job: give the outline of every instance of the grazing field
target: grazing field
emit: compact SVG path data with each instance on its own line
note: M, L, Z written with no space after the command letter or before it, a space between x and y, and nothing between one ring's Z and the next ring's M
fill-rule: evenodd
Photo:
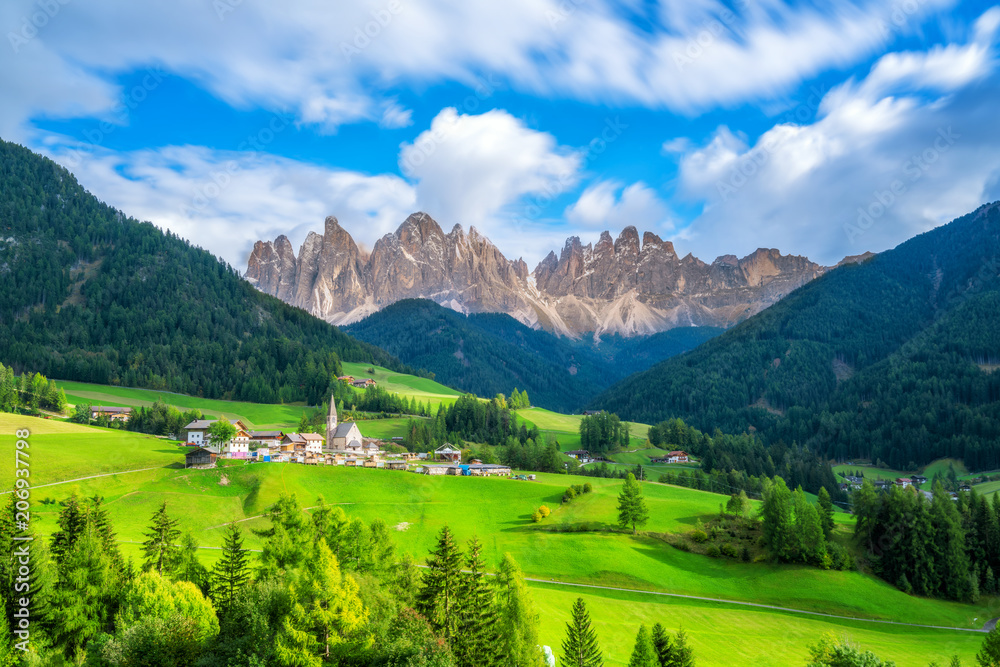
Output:
M82 477L138 469L170 466L183 467L183 448L175 442L145 435L9 414L0 412L0 492L13 489L14 471L15 431L24 428L30 430L28 459L31 483L33 487Z
M317 506L319 496L368 521L380 516L392 529L398 547L423 559L441 527L448 524L462 542L478 534L491 564L510 551L530 578L752 602L857 617L969 628L980 627L994 601L986 597L979 605L962 605L907 596L881 581L858 573L707 558L670 547L655 534L689 531L697 521L714 517L724 496L648 482L643 488L650 510L649 533L633 537L614 528L619 481L539 474L537 482L455 477L427 477L413 473L282 464L238 464L212 470L179 469L182 448L148 436L6 415L0 425L4 467L13 470L14 427L31 427L32 481L78 480L36 489L31 520L41 536L53 532L60 502L72 494L103 497L125 553L136 558L150 515L163 500L184 531L190 530L204 549L204 562L215 562L226 522L239 521L246 529L266 526L261 516L282 493L294 493L305 508ZM924 665L934 655L972 655L983 635L932 631L835 620L721 604L585 588L531 584L543 617L542 641L558 649L571 600L581 593L588 600L610 665L625 664L638 623L660 620L672 629L687 628L701 665L743 664L768 665L797 664L824 631L844 633L904 665ZM590 480L595 491L560 506L566 485ZM530 512L543 503L554 510L540 525L530 522ZM79 477L147 467L153 470L85 479ZM95 446L118 453L114 459L95 455ZM248 531L247 547L260 548L260 539Z
M125 407L148 407L159 399L181 410L200 409L206 416L215 417L224 416L230 420L241 419L252 428L262 430L271 428L286 429L296 427L303 412L311 409L302 403L277 405L207 399L169 392L63 381L57 381L57 385L64 389L69 402L74 405L84 403Z
M400 418L395 418L364 420L357 421L358 426L363 436L367 437L376 438L389 439L397 436L402 437L406 435L406 430L408 422L412 419L422 420L427 418L417 417L404 417Z
M534 407L516 410L518 417L523 421L536 426L542 434L543 442L550 434L558 440L561 451L573 451L581 448L579 429L583 415L568 415L554 412L541 408ZM630 431L630 444L632 448L645 448L649 425L628 422Z
M455 399L463 394L459 391L443 385L432 380L411 375L398 373L381 367L368 364L344 362L342 366L345 374L360 378L365 377L375 379L379 386L389 391L408 398L412 397L423 403L430 401L432 408L436 410L438 406L443 403L447 405L454 403ZM374 373L370 372L370 368L374 368Z

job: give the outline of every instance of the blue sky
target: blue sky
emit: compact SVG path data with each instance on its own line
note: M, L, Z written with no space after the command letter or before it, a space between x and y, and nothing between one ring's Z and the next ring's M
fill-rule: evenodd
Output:
M880 251L1000 197L1000 129L996 120L1000 91L996 49L1000 9L989 4L946 0L860 0L856 2L516 0L499 3L405 0L340 3L191 0L155 3L8 0L0 10L6 43L0 46L0 135L44 153L70 168L90 191L128 213L173 230L242 269L253 241L286 233L296 246L331 214L366 248L416 210L428 211L444 228L477 226L511 259L522 255L531 266L573 234L594 242L600 232L635 224L706 260L770 246L829 264L866 250Z

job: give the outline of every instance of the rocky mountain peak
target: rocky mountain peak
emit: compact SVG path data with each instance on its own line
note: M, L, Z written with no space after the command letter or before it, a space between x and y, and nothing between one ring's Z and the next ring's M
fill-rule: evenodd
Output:
M705 325L728 326L750 316L827 270L802 257L780 255L779 250L760 248L743 259L723 254L709 265L690 254L679 260L672 243L649 231L641 235L634 226L626 226L614 240L609 231L602 231L596 244L583 245L579 236L569 236L559 254L551 250L531 273L522 259L511 261L473 226L466 232L456 223L447 235L430 215L420 212L409 215L396 231L377 240L369 257L361 252L348 231L332 215L324 221L324 234L309 233L296 256L287 237L255 243L245 277L260 289L337 324L352 322L403 298L427 298L462 312L505 312L527 324L575 337L589 332L633 335L665 330L677 326Z

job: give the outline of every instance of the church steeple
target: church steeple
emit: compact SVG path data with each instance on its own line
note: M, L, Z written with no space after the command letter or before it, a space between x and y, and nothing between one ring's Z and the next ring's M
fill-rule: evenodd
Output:
M338 418L335 397L331 396L326 428L326 437L327 447L330 447L338 425Z

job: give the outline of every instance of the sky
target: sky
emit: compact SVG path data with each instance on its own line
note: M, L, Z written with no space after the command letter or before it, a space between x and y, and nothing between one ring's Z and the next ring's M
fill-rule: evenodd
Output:
M175 232L243 270L253 242L286 234L296 247L333 214L363 248L396 229L409 213L426 211L446 229L475 226L512 259L522 257L532 266L574 234L587 243L632 224L704 259L773 247L829 265L848 255L880 251L1000 198L1000 75L997 56L1000 6L950 0L869 0L818 2L683 0L360 0L353 2L238 0L5 0L0 6L0 137L45 154L71 170L89 191L126 213Z

